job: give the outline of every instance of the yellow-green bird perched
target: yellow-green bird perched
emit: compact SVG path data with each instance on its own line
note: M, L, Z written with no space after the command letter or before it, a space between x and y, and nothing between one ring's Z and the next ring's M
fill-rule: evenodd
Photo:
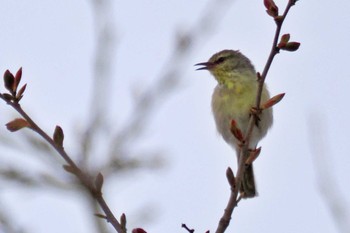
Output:
M224 50L215 54L206 62L195 64L204 66L196 70L208 70L214 76L218 83L212 96L212 109L216 124L217 129L227 143L231 145L237 152L238 156L240 143L231 131L231 121L233 120L237 123L237 128L241 130L244 136L245 136L249 121L251 110L255 105L258 86L256 71L250 60L238 51L230 50ZM248 148L252 150L256 148L258 142L265 136L273 121L272 108L268 108L259 116L260 120L255 124ZM254 178L253 168L250 164L245 170L242 181L241 190L244 198L250 198L257 195ZM262 103L266 102L269 98L269 92L264 85L261 99Z

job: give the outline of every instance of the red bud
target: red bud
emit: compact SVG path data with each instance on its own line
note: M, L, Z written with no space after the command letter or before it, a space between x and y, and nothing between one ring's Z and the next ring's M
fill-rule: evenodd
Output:
M298 42L288 42L285 46L280 49L292 52L298 50L300 46L300 43Z
M146 231L141 228L136 228L132 230L132 233L148 233Z
M273 17L277 17L278 15L278 8L274 2L273 0L264 0L264 4L267 10L266 11L269 15Z
M126 232L126 222L127 222L125 213L123 213L120 217L120 224L123 230Z
M22 66L17 72L15 76L14 89L14 91L16 91L19 84L21 80L22 74Z
M277 45L278 49L279 47L280 49L285 47L289 41L290 37L290 34L284 34L281 38L279 44Z
M229 183L231 187L234 187L235 185L235 177L233 172L231 168L229 166L226 171L226 176Z
M30 125L25 119L21 118L16 118L16 119L6 124L7 129L12 132L14 132L26 127L30 127Z
M4 74L4 84L6 89L10 91L11 95L14 91L14 87L15 79L12 73L8 70L6 70Z
M231 126L230 130L231 132L235 137L238 141L243 142L244 140L243 134L241 130L239 129L235 120L232 120L231 122Z
M282 93L280 94L279 94L271 98L267 101L264 103L263 103L261 108L264 109L265 109L269 108L273 106L283 99L283 98L285 94L286 93Z
M27 84L23 85L22 87L18 92L16 96L16 101L19 102L23 96L23 94L26 88Z
M60 147L64 146L63 145L64 135L62 128L60 126L56 126L53 136L53 139L56 145Z

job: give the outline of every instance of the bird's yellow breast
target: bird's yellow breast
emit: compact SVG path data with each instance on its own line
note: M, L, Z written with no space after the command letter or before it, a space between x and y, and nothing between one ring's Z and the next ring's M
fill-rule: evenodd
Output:
M215 95L213 101L215 101L214 108L220 108L216 110L222 111L226 114L230 113L235 115L248 114L251 108L255 102L258 83L256 80L252 80L243 75L238 75L233 79L223 78L218 80L219 84L214 94Z
M226 141L234 140L232 135L230 131L230 125L232 120L235 120L239 128L244 134L248 124L250 115L251 108L255 105L258 86L258 82L254 76L245 76L241 75L243 76L238 76L233 79L221 79L218 84L214 91L212 99L212 109L218 130L222 134ZM269 97L268 90L264 87L262 95L262 102L265 102Z

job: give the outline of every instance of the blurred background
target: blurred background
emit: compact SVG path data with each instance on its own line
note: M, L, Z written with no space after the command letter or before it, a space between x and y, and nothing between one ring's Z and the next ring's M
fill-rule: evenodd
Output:
M224 49L238 49L251 59L258 71L262 71L270 50L275 28L274 20L267 15L262 1L223 0L163 1L62 0L30 1L2 1L0 12L0 72L8 69L14 73L23 66L22 82L28 85L21 105L43 129L51 135L56 125L60 125L65 131L65 148L75 161L93 173L101 172L105 175L104 195L115 215L126 214L128 230L141 226L148 232L187 232L180 227L183 222L198 232L214 232L228 200L230 190L225 175L227 166L237 169L235 154L217 134L210 108L211 95L216 83L209 73L195 71L193 64L206 61L214 53ZM350 232L349 198L346 194L350 191L349 175L350 157L347 149L350 113L348 109L350 78L348 53L350 49L350 34L347 29L350 23L349 2L344 0L332 1L301 0L291 9L281 33L291 33L291 41L301 42L301 48L295 53L283 52L276 56L266 80L272 95L285 92L286 96L274 109L274 125L267 136L260 144L263 152L254 164L259 194L257 198L242 201L234 212L228 232L301 232ZM4 125L18 115L4 103L0 105L0 147L0 232L47 233L114 232L111 226L93 216L100 211L69 174L62 170L63 161L33 132L27 129L14 133L8 132ZM288 0L275 0L282 13Z

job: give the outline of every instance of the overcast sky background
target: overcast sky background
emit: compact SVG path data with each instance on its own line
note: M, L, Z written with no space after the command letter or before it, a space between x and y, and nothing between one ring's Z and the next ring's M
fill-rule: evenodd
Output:
M234 213L229 232L291 232L306 233L313 232L328 233L339 232L322 194L326 191L334 191L336 200L344 207L349 209L350 176L349 135L350 64L349 60L350 42L350 2L345 0L333 1L301 0L291 10L281 33L291 33L291 40L301 42L300 50L293 53L281 52L276 58L267 78L267 84L272 95L285 92L287 96L274 109L274 124L267 137L260 143L262 154L254 165L259 194L257 198L241 202ZM262 70L269 53L275 27L273 20L266 14L262 1L247 1L237 0L218 11L221 19L209 35L204 35L190 55L183 61L179 86L169 98L160 102L159 106L148 125L143 140L138 141L133 149L141 151L157 148L164 152L166 167L157 171L141 171L131 175L118 177L105 185L105 196L117 216L125 212L128 218L128 230L140 226L150 232L187 232L179 227L184 223L200 232L214 232L228 200L229 188L224 172L228 166L236 168L234 151L217 135L210 107L211 95L216 82L206 71L196 72L193 64L205 61L214 53L223 49L238 49L251 59L258 71ZM8 69L14 72L23 66L23 82L29 84L21 106L44 128L51 133L57 123L65 129L67 151L74 148L76 131L86 123L91 90L95 41L92 11L89 1L54 0L38 1L2 0L0 11L0 73ZM127 121L131 109L133 96L159 79L174 49L176 33L188 31L197 23L208 1L170 1L152 0L148 1L114 1L113 12L117 43L113 66L112 99L109 103L113 110L107 117L116 121L115 128ZM55 190L44 191L23 189L1 182L0 201L19 224L30 232L43 233L74 232L93 232L79 197L62 195ZM32 164L24 153L4 147L0 160L2 164L14 162L25 163L28 170ZM0 107L0 125L5 125L15 114L4 102ZM153 213L152 221L142 221L137 216L142 209ZM282 12L288 0L275 1ZM10 135L3 126L1 133L10 137L15 137L22 132ZM322 191L320 185L327 186ZM319 174L317 167L323 169Z

